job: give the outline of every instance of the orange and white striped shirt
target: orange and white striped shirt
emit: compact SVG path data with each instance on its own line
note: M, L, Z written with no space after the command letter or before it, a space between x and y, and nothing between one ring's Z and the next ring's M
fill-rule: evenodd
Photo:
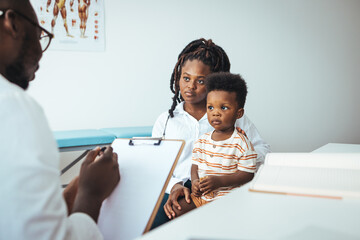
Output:
M215 141L211 139L213 131L203 135L195 142L192 155L192 164L198 165L198 174L200 179L210 175L223 175L232 174L238 170L251 173L255 173L256 169L256 163L257 155L253 146L244 133L240 128L236 128L230 138L222 141ZM209 194L202 196L203 199L207 201L212 201L228 193L233 187L222 187Z

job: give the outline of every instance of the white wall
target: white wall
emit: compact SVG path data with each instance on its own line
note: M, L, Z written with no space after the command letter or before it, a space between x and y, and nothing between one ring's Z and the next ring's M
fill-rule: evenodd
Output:
M170 107L172 94L169 89L169 79L179 53L188 42L200 37L211 38L227 52L232 64L231 71L242 75L248 83L249 93L245 110L263 136L271 145L273 151L310 151L329 142L360 143L359 79L360 73L360 1L352 0L324 0L284 1L197 0L169 1L151 0L106 0L105 4L106 16L106 51L98 53L49 51L44 54L36 79L31 85L29 92L43 106L51 126L55 130L152 125L159 114Z

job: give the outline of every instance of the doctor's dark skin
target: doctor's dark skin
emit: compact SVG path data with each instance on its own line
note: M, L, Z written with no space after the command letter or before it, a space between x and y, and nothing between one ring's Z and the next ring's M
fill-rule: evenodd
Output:
M38 20L29 0L0 0L0 9L4 12L0 18L0 74L4 76L8 81L13 83L26 90L30 81L34 80L35 76L35 72L39 69L39 62L43 54L40 42L41 30L38 26ZM72 182L67 189L64 190L64 194L71 193L65 197L68 208L72 213L77 212L82 212L89 215L96 223L97 221L102 201L107 198L117 185L120 180L119 166L117 160L117 155L111 147L107 147L101 156L98 156L101 150L100 148L96 148L88 153L81 167L79 179ZM20 15L25 15L29 20ZM41 175L35 177L41 177Z

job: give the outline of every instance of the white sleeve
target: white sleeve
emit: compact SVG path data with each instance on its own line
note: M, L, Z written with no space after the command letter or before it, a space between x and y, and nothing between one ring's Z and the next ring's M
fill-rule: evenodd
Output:
M152 131L152 137L162 137L164 132L165 126L168 118L168 114L165 112L158 117L154 124Z
M244 116L236 121L236 126L241 128L246 134L249 140L250 140L254 147L257 154L258 154L257 159L257 170L260 165L264 163L264 161L266 154L270 152L270 145L268 144L263 140L255 126L245 114Z
M170 180L168 184L165 192L169 194L170 194L171 190L175 184L179 183L183 185L184 185L186 181L184 181L181 179L175 178L177 177L172 176L170 179Z
M75 214L68 217L66 204L62 196L59 167L59 153L54 139L42 110L32 99L23 93L6 96L0 96L0 151L2 155L0 159L0 190L1 194L0 203L1 212L0 225L0 239L52 239L56 240L69 239L103 239L94 221L87 214Z
M87 215L83 213L75 213L70 215L69 220L69 225L70 225L69 229L73 228L77 228L69 231L68 230L69 235L64 239L104 239L98 230L94 231L93 229L97 229L98 228L95 222Z

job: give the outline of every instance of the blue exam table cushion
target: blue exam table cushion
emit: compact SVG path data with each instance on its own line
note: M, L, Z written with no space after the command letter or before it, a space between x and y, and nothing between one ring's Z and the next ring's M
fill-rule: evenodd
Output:
M116 137L115 135L101 130L91 129L85 129L83 130L78 130L58 131L54 131L54 135L57 142L59 148L68 147L85 146L90 145L94 145L109 144L113 142Z
M123 138L142 137L151 137L152 133L152 126L141 126L137 127L124 127L110 128L106 128L100 129L116 136L116 138Z

